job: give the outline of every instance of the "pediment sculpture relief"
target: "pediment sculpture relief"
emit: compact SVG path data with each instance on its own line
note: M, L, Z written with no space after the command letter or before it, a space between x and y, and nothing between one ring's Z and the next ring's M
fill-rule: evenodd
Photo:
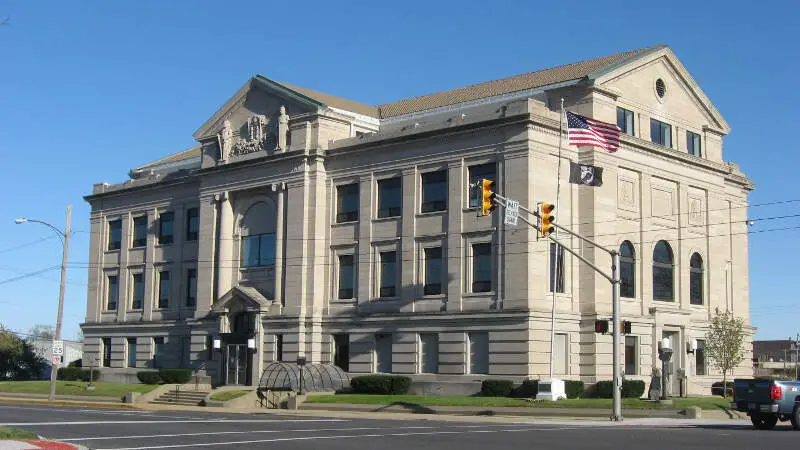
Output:
M219 134L220 146L220 160L226 160L233 156L243 155L260 151L286 151L287 147L288 125L289 119L285 107L281 106L277 126L270 126L270 122L266 116L256 114L247 119L245 136L242 132L239 138L235 138L230 121L226 119Z

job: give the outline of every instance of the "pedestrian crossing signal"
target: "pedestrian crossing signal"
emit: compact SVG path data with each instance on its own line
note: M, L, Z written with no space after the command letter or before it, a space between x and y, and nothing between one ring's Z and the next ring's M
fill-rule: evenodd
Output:
M482 179L480 183L481 191L481 208L480 215L485 216L491 214L495 210L496 206L495 202L494 202L496 195L494 191L494 186L495 182L492 180Z
M609 321L607 320L596 320L595 323L595 332L604 334L608 332L609 328Z

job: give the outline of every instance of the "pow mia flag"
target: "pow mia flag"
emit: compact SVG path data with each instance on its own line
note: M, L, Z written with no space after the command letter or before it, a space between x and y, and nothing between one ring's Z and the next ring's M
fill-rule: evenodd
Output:
M602 175L603 169L592 165L573 163L575 162L570 161L570 170L569 183L578 184L595 187L602 185Z

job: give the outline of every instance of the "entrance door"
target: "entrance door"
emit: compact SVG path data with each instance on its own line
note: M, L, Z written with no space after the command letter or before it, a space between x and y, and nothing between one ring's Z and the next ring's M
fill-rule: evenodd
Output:
M245 344L227 344L226 371L226 385L245 385L247 382L247 372L248 368L247 347Z
M670 375L671 383L669 387L670 391L668 394L672 396L676 396L680 395L680 381L678 378L678 370L680 367L681 349L679 343L679 335L677 331L663 331L662 338L666 338L670 340L670 345L673 350L673 354L670 361L666 366L666 369Z

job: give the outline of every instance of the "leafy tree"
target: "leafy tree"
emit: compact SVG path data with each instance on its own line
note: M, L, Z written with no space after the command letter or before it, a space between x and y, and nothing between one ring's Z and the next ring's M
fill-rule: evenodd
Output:
M22 339L13 332L7 329L0 323L0 380L25 380L36 379L45 371L48 366L47 362L34 351L34 347L28 342Z
M55 337L55 327L51 325L43 324L37 324L29 329L28 334L28 338L34 340L53 340Z
M723 386L727 386L727 375L742 362L745 355L745 336L744 321L729 311L721 312L717 307L706 336L704 351L714 367L721 371L723 376ZM727 390L723 388L723 396L727 396Z

